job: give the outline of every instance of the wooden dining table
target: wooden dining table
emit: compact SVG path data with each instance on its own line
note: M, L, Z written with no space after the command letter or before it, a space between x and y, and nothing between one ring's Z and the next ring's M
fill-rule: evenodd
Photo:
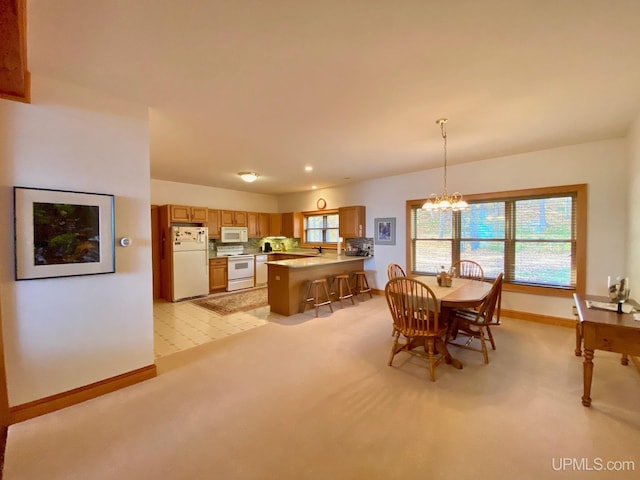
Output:
M482 304L491 291L492 283L477 280L460 278L453 278L451 287L447 287L439 286L435 276L415 276L413 278L427 285L434 293L439 304L439 311L445 322L448 321L450 311L455 309L476 307Z
M441 321L449 327L449 320L451 312L456 309L477 307L484 301L491 291L492 283L469 279L459 278L453 278L451 286L445 287L438 285L436 276L414 276L413 278L428 286L433 292L438 303L438 310ZM451 356L447 348L447 352L441 352L450 358L446 361L456 368L461 369L463 364L457 359Z

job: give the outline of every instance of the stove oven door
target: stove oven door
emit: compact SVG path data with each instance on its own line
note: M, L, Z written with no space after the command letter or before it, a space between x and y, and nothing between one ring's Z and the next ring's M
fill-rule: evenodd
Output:
M228 282L227 291L231 291L254 287L254 255L242 255L240 256L232 256L228 258Z

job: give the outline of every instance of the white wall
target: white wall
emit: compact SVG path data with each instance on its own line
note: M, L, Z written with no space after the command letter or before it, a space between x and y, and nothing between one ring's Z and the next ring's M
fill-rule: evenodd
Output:
M638 115L630 130L629 137L629 151L630 159L628 209L629 213L628 230L628 243L627 247L628 267L625 273L630 277L631 292L631 296L637 300L640 300L640 288L637 287L640 285L640 115Z
M9 402L13 406L83 386L153 364L153 332L149 189L149 155L147 109L98 93L34 75L32 82L32 105L0 100L0 225L0 289ZM129 236L134 244L128 248L116 247L116 273L14 282L14 262L12 189L13 185L115 194L115 237Z
M625 232L627 216L627 199L628 147L626 139L613 139L469 163L448 168L448 185L450 191L458 190L466 194L493 192L550 186L587 183L588 189L587 293L606 293L606 275L621 275L625 269ZM442 168L363 182L342 187L288 195L279 198L280 211L303 210L314 210L317 197L327 199L327 208L350 205L365 205L367 209L367 237L373 237L374 218L397 217L396 246L375 246L375 257L365 262L366 269L372 271L373 287L383 289L386 282L386 266L392 261L406 267L406 200L425 198L430 192L440 192L443 186ZM503 308L561 317L571 318L572 299L520 294L504 293Z
M151 179L151 203L155 205L173 204L208 207L215 209L223 209L270 213L278 212L276 196L244 192L226 189Z

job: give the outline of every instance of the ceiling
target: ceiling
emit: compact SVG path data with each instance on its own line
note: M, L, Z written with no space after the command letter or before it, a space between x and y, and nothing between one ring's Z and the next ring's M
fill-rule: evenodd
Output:
M28 60L30 72L92 88L149 106L151 178L269 194L281 194L327 187L443 166L443 144L436 118L448 117L448 162L454 164L626 135L629 125L640 112L640 2L636 0L457 0L448 2L425 0L103 0L28 0ZM241 181L236 173L247 170L259 172L260 178L250 185Z

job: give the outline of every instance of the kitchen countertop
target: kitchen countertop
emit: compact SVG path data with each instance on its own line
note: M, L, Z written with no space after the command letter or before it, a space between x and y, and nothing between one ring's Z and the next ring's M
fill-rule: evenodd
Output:
M270 255L277 254L281 253L285 255L299 255L303 257L311 255L316 255L315 250L299 250L287 251L283 252L279 250L272 252L248 252L240 254L242 255ZM218 255L214 253L209 252L209 259L212 260L216 258L229 258L229 255Z
M370 256L348 256L343 253L339 256L333 251L325 251L319 255L315 249L293 249L284 251L259 252L251 252L243 253L243 255L270 255L274 254L293 255L302 257L298 259L278 260L267 262L273 264L289 266L296 268L307 266L321 265L335 263L339 263L360 260L365 260L374 257ZM209 252L209 259L228 258L228 256L219 255ZM299 263L303 260L311 260L308 264ZM292 262L298 262L298 263L290 263Z
M261 255L282 254L289 255L310 256L317 256L317 252L315 250L307 249L292 249L294 250L264 252L256 251L243 253L242 255ZM222 255L218 255L214 252L209 252L209 259L225 258L228 256Z
M342 263L357 261L361 261L372 257L337 255L336 253L322 253L321 255L307 256L301 258L284 260L272 261L267 262L268 265L276 265L285 266L291 268L303 268ZM292 252L283 252L286 253L294 253Z

